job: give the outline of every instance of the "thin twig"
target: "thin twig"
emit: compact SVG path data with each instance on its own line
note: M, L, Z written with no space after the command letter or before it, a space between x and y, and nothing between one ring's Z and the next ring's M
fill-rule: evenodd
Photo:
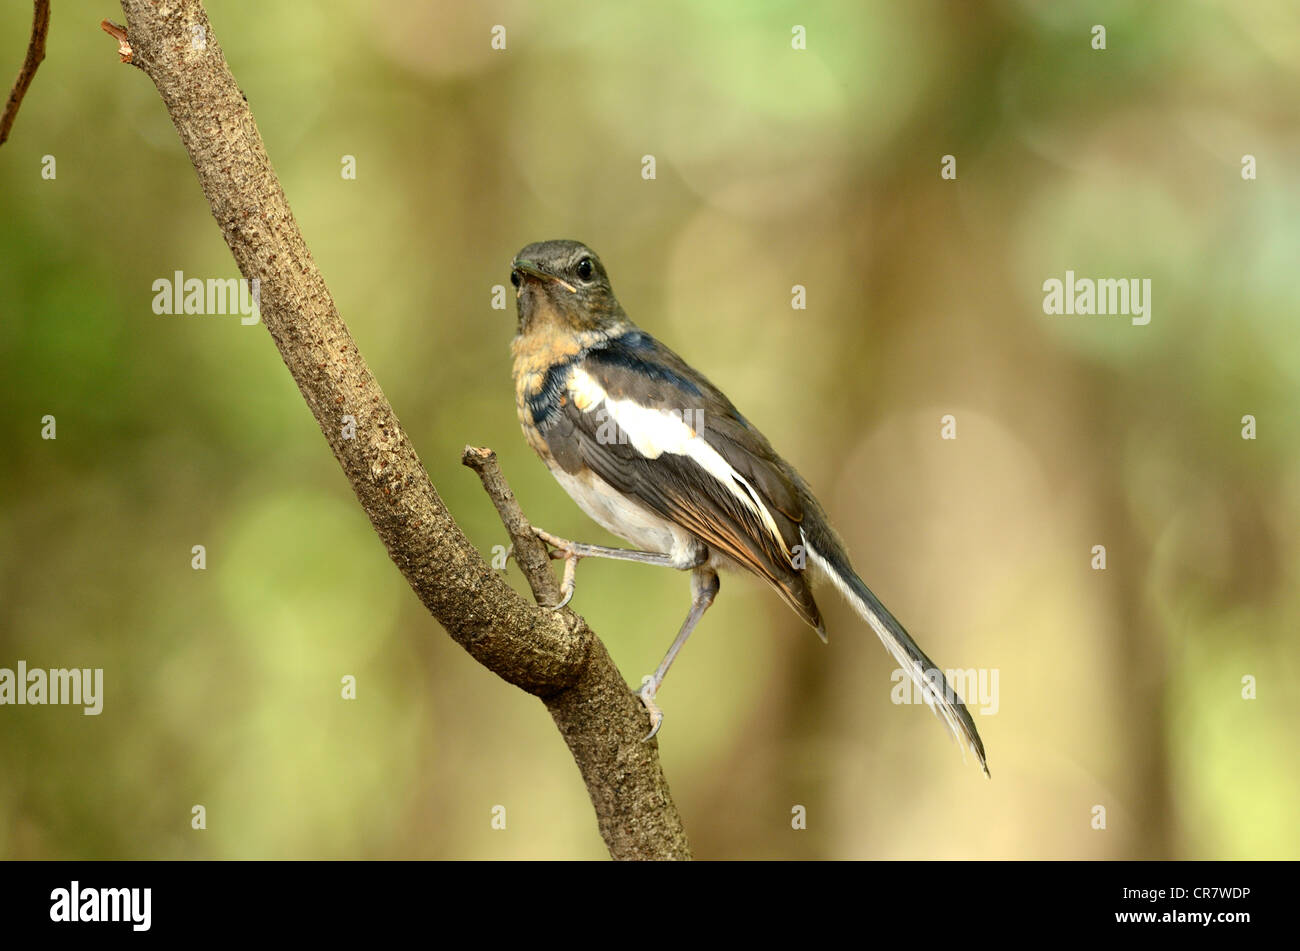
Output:
M490 449L465 446L461 462L477 472L487 493L497 510L513 542L514 556L539 605L554 605L561 599L560 589L550 565L551 561L547 547L536 535L499 468L495 452Z
M35 0L33 25L25 59L7 100L3 116L0 116L0 145L7 141L12 126L25 95L40 64L44 60L50 13L49 0Z

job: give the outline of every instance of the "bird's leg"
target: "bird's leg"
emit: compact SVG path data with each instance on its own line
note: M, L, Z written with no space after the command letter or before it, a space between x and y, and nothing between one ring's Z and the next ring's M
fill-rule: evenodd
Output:
M670 554L576 543L553 535L541 529L534 527L534 533L549 545L559 551L551 553L553 558L570 558L600 557L612 559L637 562L668 567L677 567Z
M588 557L599 557L617 560L629 561L666 567L678 567L671 556L666 554L576 543L553 535L534 526L533 532L553 550L549 553L551 558L565 560L565 568L561 586L562 600L552 609L558 611L569 603L574 594L576 579L576 565L580 559Z
M656 735L663 721L663 713L656 703L655 698L672 663L705 612L712 604L720 586L717 572L705 564L694 569L691 580L692 594L691 608L677 636L654 674L645 676L638 694L650 717L652 729L643 741L648 741Z

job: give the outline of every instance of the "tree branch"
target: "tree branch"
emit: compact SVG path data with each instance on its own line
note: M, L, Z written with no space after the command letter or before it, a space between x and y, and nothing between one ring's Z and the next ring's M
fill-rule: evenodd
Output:
M44 59L50 12L49 0L35 0L33 25L25 59L9 95L3 114L0 118L0 145L5 144L24 97L40 64Z
M122 0L131 65L141 68L155 84L194 166L213 215L244 278L260 282L260 315L362 506L391 557L427 609L477 661L507 681L542 698L575 758L593 802L601 832L614 858L687 858L688 845L653 743L642 743L647 718L596 635L570 610L555 612L527 602L483 559L448 512L342 320L298 228L270 162L252 114L229 69L200 0ZM343 416L355 418L355 437L348 437ZM542 582L529 573L535 591Z
M514 556L531 588L535 600L541 605L554 605L560 600L561 592L550 566L550 556L546 546L535 534L498 466L495 453L490 449L482 449L466 446L462 455L462 463L477 472L512 540Z

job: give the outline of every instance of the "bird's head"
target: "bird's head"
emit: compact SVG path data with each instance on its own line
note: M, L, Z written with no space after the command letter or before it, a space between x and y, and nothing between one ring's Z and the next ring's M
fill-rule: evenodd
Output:
M529 334L546 326L553 330L596 331L608 329L626 321L626 316L613 291L607 274L597 255L582 243L570 240L552 240L528 245L517 254L512 264L511 282L516 289L519 334Z

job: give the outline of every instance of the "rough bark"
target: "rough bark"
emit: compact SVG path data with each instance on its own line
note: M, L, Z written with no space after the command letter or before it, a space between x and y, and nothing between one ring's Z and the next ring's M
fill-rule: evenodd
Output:
M121 59L143 70L155 84L197 173L204 196L244 278L260 282L260 316L357 497L396 566L433 616L477 661L508 682L542 698L572 752L591 796L601 832L614 858L689 858L685 834L660 766L655 743L642 743L648 719L596 636L577 614L531 605L485 562L449 513L354 342L299 231L247 103L230 70L200 0L120 0L127 21ZM535 592L541 582L533 569L538 553L523 554ZM343 416L355 418L355 436L347 439Z

